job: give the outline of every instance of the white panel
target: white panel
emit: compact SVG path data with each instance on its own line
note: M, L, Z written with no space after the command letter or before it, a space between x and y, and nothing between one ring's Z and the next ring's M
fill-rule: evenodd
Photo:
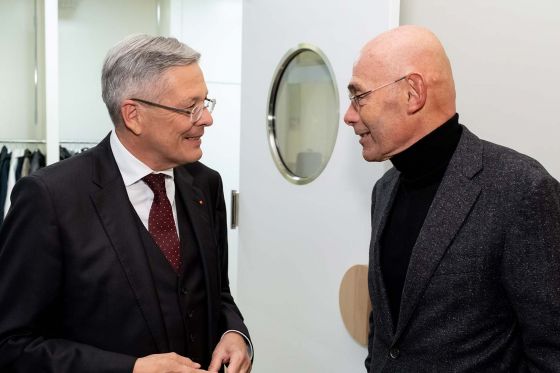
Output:
M240 85L233 85L208 83L209 97L216 98L217 103L212 115L214 120L212 126L206 128L202 146L203 152L202 162L208 166L220 172L223 182L226 205L228 213L228 228L231 223L231 203L230 196L231 190L239 190L240 117ZM238 231L229 229L228 233L229 253L229 273L230 285L233 295L237 296L237 279Z
M244 4L243 21L241 169L241 201L239 264L239 302L254 340L256 355L254 372L259 373L292 372L359 372L364 370L363 362L368 351L356 343L345 330L339 313L338 296L340 282L346 270L356 263L367 263L370 231L370 195L372 186L383 172L382 164L369 164L362 159L357 137L341 120L348 104L346 87L351 75L352 66L362 44L391 24L389 1L358 0L342 2L327 2L319 0L246 0ZM312 183L302 186L291 185L277 171L268 148L266 125L267 96L273 73L282 56L302 41L320 47L329 59L336 76L340 98L340 126L333 156L323 173Z
M36 138L37 126L35 122L35 110L36 106L34 73L35 65L36 32L34 24L35 9L34 1L8 0L0 0L0 44L3 50L3 55L0 59L0 81L2 85L0 92L0 110L2 114L0 118L0 139L19 139Z
M460 120L482 138L514 148L539 160L553 176L560 180L560 117L557 112L559 105L557 89L560 82L557 63L560 59L560 3L555 0L545 0L530 2L523 0L479 0L467 1L427 0L423 1L403 0L401 4L401 24L419 24L429 27L439 36L447 50L453 66L456 83Z
M59 85L59 75L58 54L59 50L57 21L58 15L57 0L45 0L45 30L44 34L45 38L45 74L45 90L46 124L46 140L47 154L46 163L51 164L59 161Z
M172 10L170 27L172 35L201 53L200 65L203 71L209 90L209 97L218 99L213 115L215 124L206 130L203 140L203 155L202 162L220 172L224 185L224 192L228 214L228 227L230 223L230 190L239 190L240 109L241 32L242 0L207 0L203 1L183 0L172 0L170 5ZM229 276L232 295L237 296L237 274L238 230L228 229L229 257Z
M101 97L101 72L103 61L108 50L115 44L129 34L140 33L157 34L158 30L156 19L156 0L151 0L82 0L65 2L59 11L60 85L60 140L100 141L111 129L112 123Z
M183 6L183 31L182 35L183 41L195 49L201 52L202 56L201 64L204 69L206 81L219 82L240 83L241 63L241 38L242 16L242 0L182 0Z

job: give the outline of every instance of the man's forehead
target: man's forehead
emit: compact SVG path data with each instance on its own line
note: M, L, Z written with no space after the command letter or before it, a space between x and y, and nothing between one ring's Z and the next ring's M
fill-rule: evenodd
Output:
M376 75L376 71L370 67L366 66L359 58L353 67L351 80L348 85L348 90L352 92L358 91L364 89L364 88L372 78Z

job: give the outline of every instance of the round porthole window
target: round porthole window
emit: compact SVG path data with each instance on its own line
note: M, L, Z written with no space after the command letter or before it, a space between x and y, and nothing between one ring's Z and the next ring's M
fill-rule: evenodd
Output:
M276 166L287 180L296 184L306 184L318 177L327 165L335 145L339 123L339 97L332 70L324 54L316 47L300 43L297 49L291 50L283 57L276 71L269 95L268 108L268 129L269 143Z

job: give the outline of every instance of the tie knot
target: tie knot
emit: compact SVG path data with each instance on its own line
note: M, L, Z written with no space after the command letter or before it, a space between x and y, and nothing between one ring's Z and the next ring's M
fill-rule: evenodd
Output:
M154 193L155 196L164 195L165 195L166 191L165 186L165 175L160 173L161 174L150 174L142 178L142 179L150 188Z

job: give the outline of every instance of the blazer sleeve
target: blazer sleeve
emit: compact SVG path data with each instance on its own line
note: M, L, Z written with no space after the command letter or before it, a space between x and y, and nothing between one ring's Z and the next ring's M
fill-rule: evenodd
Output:
M57 208L52 201L52 196L43 180L35 174L21 179L14 187L11 208L0 231L0 372L23 372L76 373L131 372L136 358L100 349L61 337L56 331L64 321L61 313L57 306L63 294L64 251L61 243L57 218Z
M560 371L560 196L560 186L554 178L547 174L535 179L523 195L522 199L513 211L512 222L506 234L502 266L503 282L517 317L521 333L526 364L531 372L545 372Z
M221 333L231 330L237 331L241 333L249 339L250 339L249 333L242 316L231 294L230 290L228 272L228 251L227 228L227 215L223 191L223 186L221 178L218 174L214 192L215 198L214 204L215 208L214 212L215 232L218 246L220 266L219 270L220 274L220 289L221 311L219 319L219 328Z
M368 346L368 354L365 360L365 365L367 373L370 371L372 355L374 334L373 307L369 315L369 323ZM371 203L371 230L373 236L373 226L376 197L377 182L372 190ZM369 261L368 269L372 268L374 255L373 249L374 245L374 238L372 235L370 244ZM370 298L370 302L374 303L373 302L373 279L369 279L369 269L368 271L368 289Z

